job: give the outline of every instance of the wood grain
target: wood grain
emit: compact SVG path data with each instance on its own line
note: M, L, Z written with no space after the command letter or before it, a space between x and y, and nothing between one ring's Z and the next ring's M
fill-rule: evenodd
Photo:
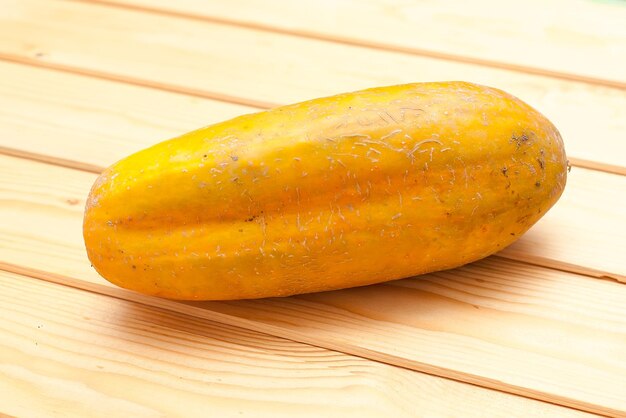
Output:
M192 416L317 417L322 415L335 417L428 416L484 416L483 405L490 405L490 416L525 416L529 413L563 417L589 416L581 412L415 372L178 313L56 285L5 272L0 272L0 312L4 319L0 324L0 333L3 343L0 349L0 410L18 416L123 416L144 417L161 416Z
M220 303L184 304L168 301L170 309L190 309L195 316L222 314L220 321L230 323L230 318L247 320L246 326L280 336L414 369L599 413L626 412L626 389L620 383L626 367L626 286L495 258L460 269L382 285L282 299ZM3 203L0 230L5 239L0 250L0 261L36 268L74 278L72 285L83 286L80 281L97 285L91 289L126 297L132 293L115 289L91 270L85 256L81 237L82 199L94 176L88 173L2 156L0 167L6 168L0 177L0 199ZM143 296L144 302L162 305L164 301Z
M74 165L83 169L98 170L130 154L159 142L205 125L232 118L241 114L255 112L256 108L169 92L127 84L0 61L0 146L19 151L24 155L45 155L55 162L65 161L62 165ZM89 168L79 164L90 164Z
M542 111L559 127L566 141L568 153L577 164L585 164L589 161L605 170L626 173L624 161L626 146L620 139L626 128L626 91L490 68L387 51L375 50L238 27L74 2L44 2L36 0L2 0L0 11L0 58L16 60L145 85L257 105L262 102L287 103L374 86L422 81L461 79L496 86L516 95Z
M215 0L182 0L175 2L163 0L88 0L97 2L229 23L345 43L394 50L400 50L422 55L510 68L536 73L547 73L557 77L577 77L587 79L611 80L626 84L626 8L618 2L556 0L548 3L538 0L526 1L523 6L491 0L482 0L453 5L433 1L411 2L392 0L291 2L287 0L237 0L226 3Z

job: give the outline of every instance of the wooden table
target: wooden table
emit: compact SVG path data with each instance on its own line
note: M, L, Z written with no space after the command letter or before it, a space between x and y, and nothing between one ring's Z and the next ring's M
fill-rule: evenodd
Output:
M555 0L450 2L377 0L312 1L262 0L116 0L86 1L0 0L0 412L16 416L389 417L483 417L584 416L590 413L626 416L626 285L626 147L626 3L617 1ZM85 197L98 172L117 159L151 144L204 125L275 105L379 85L458 78L498 87L517 95L546 114L561 129L572 166L566 191L559 203L521 240L496 256L460 269L368 287L281 299L210 303L182 303L143 296L111 286L91 269L82 244L81 225Z

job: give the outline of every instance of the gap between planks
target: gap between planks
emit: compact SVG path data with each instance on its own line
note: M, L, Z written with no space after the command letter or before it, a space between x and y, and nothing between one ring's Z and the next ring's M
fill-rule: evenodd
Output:
M87 282L62 275L16 265L0 261L0 270L52 283L144 305L158 308L208 320L227 325L245 329L303 344L333 351L385 364L494 390L596 414L611 416L622 416L622 411L552 394L548 394L524 387L503 383L497 380L428 364L382 352L352 345L326 337L323 341L304 332L299 332L278 326L254 321L231 315L195 307L191 304L148 296L122 289Z
M92 164L58 157L21 150L3 146L0 146L0 155L4 155L48 164L67 168L97 174L101 173L106 168Z
M279 106L278 104L215 92L159 82L128 76L100 71L68 65L34 59L12 54L0 52L0 60L10 62L74 74L128 84L181 94L224 102L243 105L257 108L261 110Z
M100 174L106 167L96 165L73 160L25 151L4 146L0 146L0 154L44 163L63 167L87 172L91 173ZM607 165L586 160L582 160L574 158L569 158L570 163L575 166L613 174L626 175L626 167ZM530 260L526 262L532 263ZM553 268L558 268L558 266ZM582 274L587 274L583 272Z
M44 163L78 170L98 174L100 174L106 167L68 159L16 149L4 146L0 146L0 154L15 157L21 158ZM617 166L595 162L593 161L575 158L569 158L569 162L574 166L613 174L626 175L626 167Z
M228 103L248 106L261 110L265 110L280 106L280 104L261 101L209 91L158 82L100 71L93 70L29 58L0 52L0 61L4 61L71 74L148 88ZM48 156L44 154L34 153L3 146L0 146L0 154L19 157L89 172L100 173L105 167L85 163L68 159ZM573 166L620 175L626 175L626 166L622 166L573 157L569 157L569 161Z
M502 253L498 254L492 255L489 258L513 261L519 263L562 272L575 274L589 277L595 280L602 280L622 285L626 285L626 277L619 275L611 276L600 270L586 267L582 268L574 264L542 257L538 257L530 255L526 256L525 255Z
M164 10L158 8L103 0L65 0L76 2L94 4L155 14L218 24L275 33L279 34L359 47L418 56L506 70L566 80L626 90L626 82L617 81L550 70L537 67L516 64L424 49L358 39L354 38L327 34L307 30L282 28L266 24L240 21L221 17L199 15L182 11Z

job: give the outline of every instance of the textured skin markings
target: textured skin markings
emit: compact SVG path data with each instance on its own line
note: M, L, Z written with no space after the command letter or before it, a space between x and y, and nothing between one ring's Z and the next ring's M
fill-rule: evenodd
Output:
M94 184L87 203L84 222L84 235L90 261L102 276L121 286L150 294L179 299L229 299L287 295L374 283L462 265L494 253L519 237L555 203L565 187L567 164L561 137L553 125L534 109L500 90L461 82L405 84L319 99L249 115L200 129L134 154L107 169Z

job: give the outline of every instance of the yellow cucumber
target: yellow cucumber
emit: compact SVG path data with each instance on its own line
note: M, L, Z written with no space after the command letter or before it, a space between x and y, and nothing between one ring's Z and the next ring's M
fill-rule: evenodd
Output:
M282 296L365 285L456 267L485 257L511 244L533 225L559 198L566 184L567 162L560 133L545 117L522 101L500 90L464 82L438 82L383 87L314 100L243 116L197 130L131 155L106 169L92 187L85 211L84 236L89 258L99 274L117 285L148 294L177 299L210 300Z

